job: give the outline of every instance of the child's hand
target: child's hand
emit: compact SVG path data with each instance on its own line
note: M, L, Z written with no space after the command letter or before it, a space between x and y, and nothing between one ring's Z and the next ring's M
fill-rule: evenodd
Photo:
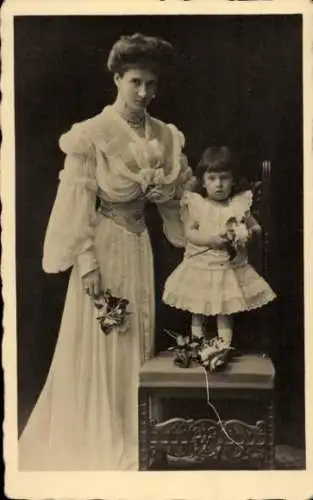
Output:
M233 242L235 240L236 234L235 230L232 227L231 229L227 229L226 234L227 239L229 242Z
M212 236L208 239L208 243L207 243L210 248L217 250L221 249L225 247L229 241L229 240L226 234L224 232L223 234L219 234Z

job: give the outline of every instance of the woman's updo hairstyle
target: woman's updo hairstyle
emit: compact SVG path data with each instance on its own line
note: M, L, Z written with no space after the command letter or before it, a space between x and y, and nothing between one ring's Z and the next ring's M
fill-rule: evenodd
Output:
M158 37L146 36L139 33L128 36L122 36L113 46L110 52L107 63L107 67L110 72L119 74L121 77L129 68L147 68L159 75L161 71L170 70L174 61L174 48L170 43Z

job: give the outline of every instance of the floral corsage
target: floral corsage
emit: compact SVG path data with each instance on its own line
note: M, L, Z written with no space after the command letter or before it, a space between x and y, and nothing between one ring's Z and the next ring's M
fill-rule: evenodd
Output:
M113 296L110 290L105 291L107 292L101 292L94 300L94 306L98 309L99 313L97 317L102 331L107 335L115 328L119 326L120 332L125 325L126 317L131 313L127 311L127 307L130 302L126 299L121 297Z
M165 154L163 145L156 139L151 139L145 142L144 147L142 144L132 143L130 145L132 151L137 161L141 168L138 177L143 193L146 194L153 189L157 188L161 190L166 182L166 176L163 167Z
M167 334L176 340L176 345L168 348L169 351L174 351L175 353L174 364L182 368L188 368L193 362L200 365L207 371L211 373L226 366L231 356L235 351L234 347L223 345L222 339L213 338L209 340L204 337L198 338L196 337L184 336L170 330L164 330Z

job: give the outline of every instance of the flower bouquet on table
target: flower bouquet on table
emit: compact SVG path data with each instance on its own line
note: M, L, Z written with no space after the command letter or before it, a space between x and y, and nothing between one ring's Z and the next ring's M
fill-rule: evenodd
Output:
M94 300L94 304L99 313L97 317L102 331L107 335L113 331L115 327L119 327L120 332L125 325L126 317L131 313L127 311L127 307L130 302L126 299L121 297L113 296L110 290L105 291L107 292L101 292Z
M199 364L201 366L208 372L212 373L225 367L228 363L235 351L233 347L227 345L223 345L223 340L217 337L210 339L194 337L180 335L175 332L166 329L165 332L170 336L176 340L176 345L169 347L168 350L175 352L174 364L182 368L188 368L193 363Z

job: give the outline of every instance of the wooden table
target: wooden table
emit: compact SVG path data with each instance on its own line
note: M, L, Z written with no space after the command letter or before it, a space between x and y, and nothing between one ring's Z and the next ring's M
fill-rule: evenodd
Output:
M208 404L204 369L197 365L186 369L175 366L172 353L162 352L145 363L141 368L139 388L139 458L140 470L181 468L201 470L206 469L224 469L228 470L249 469L273 469L274 431L274 392L275 370L271 360L259 354L244 354L233 359L223 371L208 376L210 400L217 409L229 438L223 432L215 414ZM229 437L238 443L233 443Z

